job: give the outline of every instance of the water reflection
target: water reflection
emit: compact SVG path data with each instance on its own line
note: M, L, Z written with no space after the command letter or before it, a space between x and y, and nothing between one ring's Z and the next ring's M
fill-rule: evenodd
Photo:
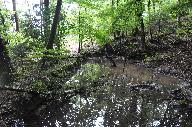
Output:
M35 93L29 93L27 98L19 98L16 100L11 102L12 108L5 111L1 116L3 121L7 126L18 127L24 126L28 127L47 127L51 126L58 127L98 127L114 127L118 126L123 127L146 127L179 126L188 127L192 126L192 121L190 120L192 116L192 110L190 102L188 102L183 98L174 98L179 93L170 94L174 89L167 90L161 87L155 87L158 85L153 83L148 84L145 82L141 83L137 83L128 75L109 75L108 70L110 69L103 66L92 64L87 64L75 75L66 84L64 89L70 89L84 87L85 89L83 94L68 97L64 96L57 96L53 97L45 96Z

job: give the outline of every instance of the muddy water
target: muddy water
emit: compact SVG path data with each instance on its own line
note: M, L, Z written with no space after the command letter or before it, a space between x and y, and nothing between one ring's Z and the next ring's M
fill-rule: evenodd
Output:
M60 97L47 103L47 102L37 106L31 113L28 109L26 114L21 105L13 114L8 115L8 120L7 124L17 127L21 126L38 127L44 126L49 127L49 126L60 127L112 127L170 127L191 127L192 123L191 119L192 115L192 106L190 101L186 100L187 94L183 94L183 91L178 90L183 82L181 80L171 77L159 74L154 74L152 70L141 67L132 63L128 63L125 65L119 60L117 60L117 68L110 67L110 63L103 59L95 59L98 61L90 60L88 64L83 65L76 75L73 76L64 86L65 89L69 88L84 88L84 92L82 94L74 96L67 100Z
M189 119L192 115L192 108L190 103L186 102L182 98L189 95L182 92L175 92L175 90L182 88L183 82L182 80L172 77L154 73L153 70L147 69L129 62L125 64L120 60L116 60L117 67L110 67L110 63L103 59L97 60L98 64L94 64L95 60L94 59L89 61L91 64L82 69L86 72L84 73L80 73L80 77L85 77L82 75L90 75L88 76L97 75L99 79L101 75L104 79L96 90L92 93L88 96L84 97L80 96L75 97L77 105L73 108L78 108L80 112L77 114L77 118L80 117L76 122L69 122L71 126L110 126L108 127L117 126L124 127L133 126L150 127L159 126L157 127L166 126L192 126L192 121ZM149 86L151 85L154 87L142 87L145 86ZM89 88L89 86L85 86Z
M96 62L107 67L108 67L109 74L112 76L116 76L121 75L128 76L134 79L133 81L136 82L154 82L160 85L167 85L167 87L177 87L182 84L188 85L182 80L174 77L163 75L164 74L159 74L155 72L151 69L143 67L138 65L133 61L126 61L126 65L121 59L115 59L115 61L117 65L117 67L111 67L111 63L106 59L100 58L101 59L96 58L98 59L92 59L88 62L93 63L95 63Z
M65 116L68 126L77 126L86 127L94 126L99 127L106 126L113 127L117 126L121 127L136 126L142 127L165 126L191 126L192 124L190 117L192 116L191 111L191 105L186 102L186 104L182 98L176 98L182 93L177 93L169 94L179 87L179 85L182 81L178 79L158 74L157 73L155 78L153 71L130 63L130 64L125 65L119 60L116 68L110 67L110 63L102 59L100 60L96 60L101 64L95 64L95 60L89 61L90 63L83 66L79 73L73 77L73 81L71 85L75 82L79 85L84 86L91 91L84 94L86 95L76 96L73 98L74 102L69 104L73 105ZM98 86L93 88L93 86L96 81ZM142 86L153 85L153 87L144 87ZM172 84L179 84L174 87L172 88ZM157 86L164 86L163 88Z

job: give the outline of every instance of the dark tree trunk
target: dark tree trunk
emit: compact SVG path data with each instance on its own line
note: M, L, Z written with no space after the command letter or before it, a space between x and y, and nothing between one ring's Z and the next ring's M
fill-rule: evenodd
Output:
M141 30L141 45L142 49L146 50L145 49L145 30L144 26L145 28L143 18L142 16L143 12L143 7L142 2L143 1L139 0L137 2L136 0L137 11L136 9L136 14L138 18Z
M152 0L153 5L152 3L153 7L153 13L155 14L156 11L155 6L155 0Z
M44 35L45 39L44 37L45 41L46 42L47 42L49 37L50 31L50 22L51 24L50 19L50 15L49 2L50 4L49 0L44 0L44 9L43 13L44 25Z
M48 42L46 48L46 49L50 50L48 49L53 49L54 40L56 35L57 26L59 21L61 11L62 1L63 0L57 0L57 3L54 17L53 22L51 29L51 31Z
M148 0L148 7L149 21L149 31L150 39L153 39L152 31L151 26L151 10L150 6L151 4L151 0Z
M42 37L44 37L43 32L43 0L40 0L40 4L41 18L41 40L43 41L44 38ZM46 41L45 40L45 42L46 42Z
M53 49L53 45L55 42L54 43L55 39L57 30L57 26L59 23L60 14L61 12L62 0L57 0L57 3L54 17L52 25L50 34L46 47L47 50ZM47 66L46 61L47 61L49 60L47 56L44 56L42 59L42 68L46 68ZM49 53L48 51L43 53L46 55L50 54Z
M79 27L78 31L79 29L79 42L78 53L80 53L82 48L82 41L81 28L81 7L79 7L79 18L78 19Z
M5 45L3 41L3 39L0 34L0 86L4 85L2 86L4 86L9 84L10 82L11 69L12 67L11 68L10 57L8 56L8 52Z
M178 17L177 15L178 23L178 28L182 27L181 26L181 13L182 13L179 8L178 13ZM180 7L181 3L181 0L178 0L178 4Z
M16 9L16 0L12 0L13 7L14 15L16 26L16 31L19 31L19 20L18 15Z
M115 27L114 14L115 4L114 0L111 0L111 2L112 14L113 17L112 21L113 19L112 24L112 30L114 38L116 38L116 33L115 29L114 31Z
M117 8L119 5L120 0L117 0Z
M158 42L162 41L161 40L160 36L161 32L161 10L159 10L159 14L158 27ZM159 7L160 9L160 4Z
M161 29L161 18L159 16L158 25L158 42L160 42L161 38L160 39Z
M145 34L144 23L143 18L142 16L140 20L141 30L141 39L142 45L142 49L145 49Z
M104 46L106 58L109 59L110 63L111 61L112 67L116 67L116 64L114 60L113 61L114 50L112 46L108 43L107 42Z

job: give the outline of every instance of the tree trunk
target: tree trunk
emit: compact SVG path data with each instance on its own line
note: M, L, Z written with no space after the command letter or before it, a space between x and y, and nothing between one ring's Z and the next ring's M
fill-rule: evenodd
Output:
M136 9L136 14L138 18L141 30L141 47L144 51L145 49L145 30L144 26L145 28L143 18L142 16L143 12L143 4L141 0L138 1L136 1L137 11Z
M141 30L141 35L142 49L146 50L145 49L145 34L144 23L143 18L142 16L140 20Z
M115 4L114 0L111 0L111 4L112 12L112 21L113 19L112 24L112 30L114 38L116 38L116 31L114 30L115 26L114 28L115 24L114 17L114 13L115 5L113 4Z
M119 5L120 0L116 0L118 1L116 2L117 4L117 8Z
M179 8L178 13L177 19L178 21L178 28L182 27L181 26L181 12ZM180 7L181 1L181 0L178 0L178 4Z
M3 39L0 34L0 86L4 86L9 84L10 82L11 69L12 67L11 68L10 57L8 56L8 52L4 43L3 44Z
M51 29L51 34L50 32L49 40L46 47L47 50L52 49L53 49L54 40L56 35L57 26L59 21L61 11L62 1L63 0L57 0L57 3L54 17L53 22Z
M50 26L51 22L50 19L50 15L49 2L50 4L49 0L44 0L44 8L43 13L44 27L44 36L45 42L47 42L49 37L50 31Z
M159 6L159 14L158 27L158 42L162 41L161 40L160 36L161 32L161 15L160 4Z
M78 30L79 34L79 42L78 53L82 52L81 51L82 46L82 42L81 29L81 8L79 4L79 15L78 19L79 29L78 28L79 32Z
M152 0L153 6L153 13L155 14L156 11L155 6L155 0Z
M150 39L153 39L152 31L151 26L151 10L150 6L151 4L151 0L148 0L148 7L149 21L149 31Z
M16 26L16 31L19 31L19 20L18 15L16 9L16 0L12 0L13 7L14 15Z
M41 38L42 42L44 40L43 36L44 38L43 31L43 0L40 0L40 4L41 18ZM45 40L45 42L46 42L46 41Z

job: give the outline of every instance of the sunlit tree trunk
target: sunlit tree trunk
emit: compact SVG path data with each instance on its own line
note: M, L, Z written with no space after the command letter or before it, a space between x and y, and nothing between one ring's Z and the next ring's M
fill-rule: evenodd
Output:
M53 49L53 46L56 34L57 26L59 22L60 14L61 12L62 0L57 0L57 3L54 17L52 27L51 26L51 31L48 42L46 48L47 49Z
M19 20L16 8L16 0L12 0L13 7L14 15L16 26L16 31L19 31Z

